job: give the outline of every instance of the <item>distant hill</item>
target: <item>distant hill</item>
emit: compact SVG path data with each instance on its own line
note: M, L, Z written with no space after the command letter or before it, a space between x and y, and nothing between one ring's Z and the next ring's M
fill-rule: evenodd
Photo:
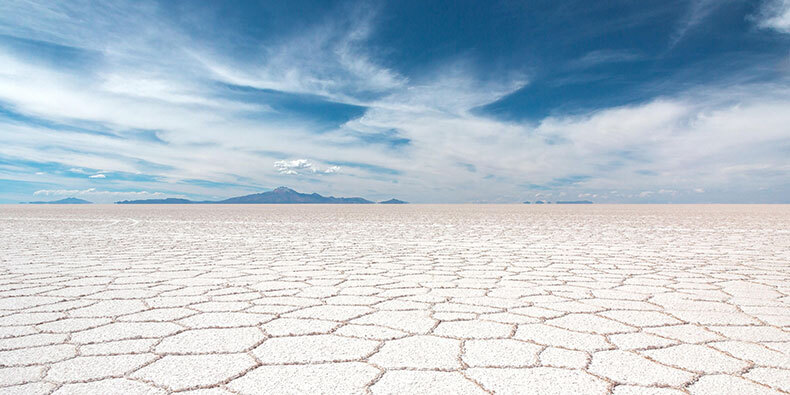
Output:
M117 204L372 204L374 202L358 197L354 197L348 198L331 196L327 197L315 193L309 194L300 193L286 187L278 187L272 191L231 198L219 201L203 201L197 202L185 199L167 198L169 199L155 199L124 201L115 202Z
M408 204L408 202L407 202L393 198L388 200L379 202L379 204Z
M63 199L54 201L35 201L27 202L27 204L93 204L93 202L73 197Z

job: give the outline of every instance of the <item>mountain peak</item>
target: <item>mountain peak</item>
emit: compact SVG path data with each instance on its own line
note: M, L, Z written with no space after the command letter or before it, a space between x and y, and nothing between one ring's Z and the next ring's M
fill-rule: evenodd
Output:
M278 193L284 193L295 192L294 190L284 186L281 186L276 188L271 192Z

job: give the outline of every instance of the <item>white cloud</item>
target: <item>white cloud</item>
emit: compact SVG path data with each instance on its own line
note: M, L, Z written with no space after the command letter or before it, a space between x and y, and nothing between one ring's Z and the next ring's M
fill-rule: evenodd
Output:
M315 172L312 163L305 159L297 159L289 161L283 160L274 162L274 166L280 174L284 174L295 175L300 174L300 172Z
M766 0L763 4L760 14L758 17L758 24L761 28L772 29L785 33L790 33L790 0Z
M274 166L279 174L289 175L310 174L332 174L340 172L341 167L337 166L331 166L325 169L320 169L307 159L296 159L294 160L282 160L274 162Z
M93 174L95 175L91 175L88 177L94 179L101 178L106 178L105 174Z

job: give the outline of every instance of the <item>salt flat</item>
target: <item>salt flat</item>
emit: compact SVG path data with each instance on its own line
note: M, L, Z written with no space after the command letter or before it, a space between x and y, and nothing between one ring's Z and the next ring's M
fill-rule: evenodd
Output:
M653 394L790 393L790 206L770 206L584 206L468 205L438 206L91 206L0 206L0 393L36 394L183 393L199 394L258 393L515 393Z

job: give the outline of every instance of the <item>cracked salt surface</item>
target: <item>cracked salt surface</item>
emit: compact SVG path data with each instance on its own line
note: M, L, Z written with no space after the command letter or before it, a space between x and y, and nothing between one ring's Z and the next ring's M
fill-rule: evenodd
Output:
M790 206L520 206L95 206L0 206L0 394L141 394L374 393L716 394L790 393Z

